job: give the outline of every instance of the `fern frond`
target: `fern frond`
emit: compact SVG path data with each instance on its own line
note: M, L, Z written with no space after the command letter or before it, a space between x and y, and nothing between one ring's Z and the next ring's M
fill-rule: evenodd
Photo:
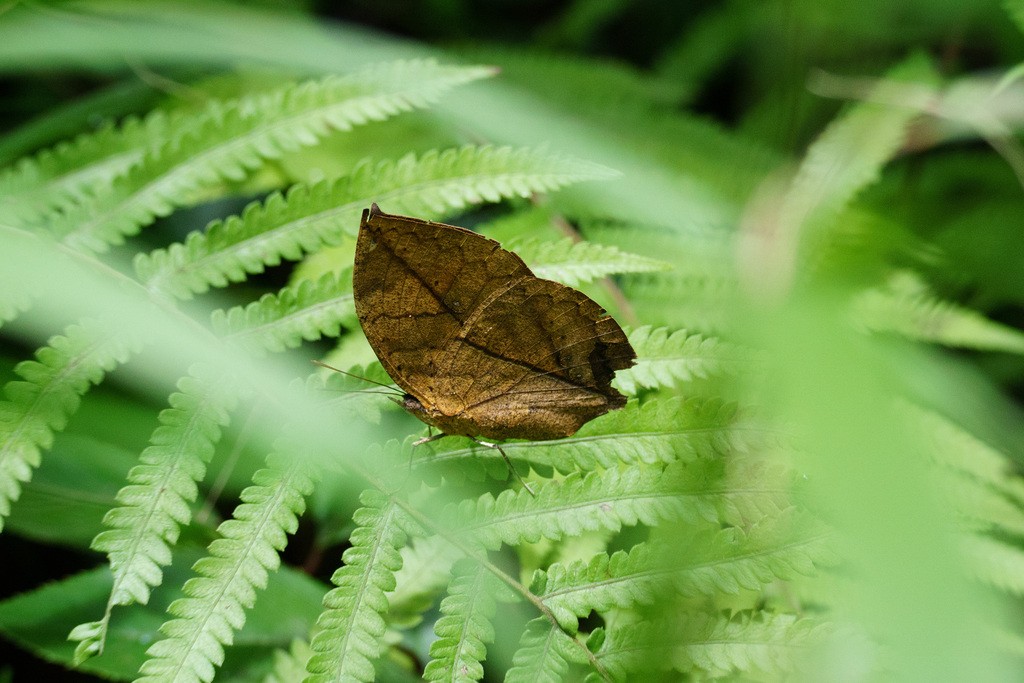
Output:
M713 334L729 329L730 321L727 316L738 291L736 278L721 273L696 273L688 275L677 275L673 273L623 275L619 280L620 287L632 306L638 318L655 326L663 326L676 329L683 328Z
M807 649L820 641L830 629L829 625L809 618L799 619L792 615L759 612L733 616L686 613L655 621L644 621L609 629L600 649L595 653L597 658L617 680L627 680L647 672L671 670L716 678L738 673L749 677L754 671L775 676L791 673L797 664L801 649Z
M903 405L907 420L919 438L923 440L928 448L928 455L941 465L980 482L1009 499L1019 508L1024 508L1024 482L1016 475L1016 467L1008 456L982 441L958 425L940 415L915 405Z
M430 653L432 659L425 668L423 678L432 681L475 681L483 678L482 662L486 655L486 644L494 640L494 630L490 622L496 613L496 601L513 599L511 593L493 574L477 561L467 558L455 565L448 595L441 603L442 616L435 622L434 631L438 638L431 644Z
M872 331L896 333L912 339L938 343L953 347L1016 353L1024 353L1024 334L1013 328L992 321L976 311L937 298L916 274L903 272L891 277L884 287L864 291L854 302L853 313L857 322Z
M0 196L5 210L25 222L36 221L46 213L71 207L100 192L142 159L145 150L156 141L166 140L172 128L173 117L160 109L142 118L130 117L117 126L109 124L97 131L80 135L73 140L39 152L34 157L21 159L18 163L0 172Z
M977 579L989 585L1018 596L1024 595L1024 549L991 537L973 534L964 538L963 543L972 573Z
M1020 504L1013 501L998 491L976 480L951 470L937 470L934 474L938 487L944 498L950 502L957 514L962 527L979 532L1000 530L1024 537L1024 510Z
M22 483L29 481L35 468L39 466L42 451L52 446L54 433L64 428L70 415L77 409L81 397L91 385L99 383L105 374L138 350L138 341L132 331L114 323L86 320L66 328L64 335L51 338L48 345L36 351L36 360L20 362L14 369L23 381L11 381L4 388L6 400L0 403L0 530L13 502L19 497Z
M501 544L516 545L545 538L555 540L601 529L613 532L638 523L653 526L666 522L680 522L690 525L748 524L766 514L780 514L787 506L786 476L780 469L762 461L741 458L673 462L665 468L657 466L635 466L624 469L571 474L562 481L548 481L539 486L535 497L524 491L505 490L495 498L488 493L475 500L461 502L449 512L451 528L467 534L486 548L497 549Z
M384 615L389 607L385 593L395 588L395 572L401 568L402 559L398 550L405 542L407 532L413 523L399 506L379 492L368 490L361 495L363 506L354 516L357 527L350 537L351 546L343 555L344 564L331 578L336 587L324 597L325 610L317 621L318 632L311 641L312 648L316 653L308 662L307 669L311 675L306 680L310 683L330 681L374 681L373 661L380 656L385 628Z
M469 54L487 58L502 69L502 78L530 91L539 92L547 104L561 106L570 116L596 128L595 135L610 135L638 158L638 165L655 165L684 175L689 183L699 183L738 202L750 192L778 162L776 154L756 141L738 136L707 118L660 106L651 106L651 96L664 86L648 75L632 86L619 67L617 76L588 59L586 64L552 56L472 50ZM646 95L636 94L638 89L647 91ZM593 84L594 89L588 91L587 84Z
M694 223L677 221L667 225L638 220L635 216L618 216L588 211L586 207L579 207L577 211L568 215L588 241L613 245L623 249L635 250L642 255L671 263L673 267L673 273L684 276L721 274L727 272L735 261L736 235L732 225L713 222Z
M602 167L533 150L504 147L465 147L424 154L421 159L409 154L398 161L359 165L350 175L331 182L294 186L286 195L274 194L262 204L252 204L239 216L212 223L204 233L192 233L185 242L138 257L135 264L137 275L151 287L182 298L244 279L248 273L256 273L285 259L296 259L323 246L336 243L344 234L355 235L362 210L376 200L386 211L433 219L471 204L553 190L573 182L606 177L611 173Z
M826 543L827 533L790 514L753 524L746 532L736 528L693 532L681 543L671 542L671 548L686 547L686 553L670 552L664 545L639 544L629 551L597 555L588 562L575 562L569 565L553 564L543 577L542 599L564 628L575 634L579 618L594 610L650 604L670 596L714 595L718 593L737 594L741 589L758 590L774 580L812 574L817 564L834 562L834 554Z
M259 470L253 477L254 484L243 491L240 497L243 502L234 510L233 517L217 527L221 537L210 544L207 555L192 567L198 576L188 580L183 589L185 596L169 605L168 611L174 617L159 628L166 638L155 643L147 650L148 660L142 664L140 682L151 683L162 681L211 681L224 656L224 646L233 642L233 633L245 624L245 611L255 603L257 590L265 587L269 573L280 565L278 552L286 546L286 535L295 531L298 525L298 516L305 508L305 497L313 491L313 480L304 463L292 454L281 456L287 467Z
M641 462L651 464L749 452L754 445L764 443L769 436L768 430L740 413L734 404L715 399L692 398L688 399L670 398L643 402L631 402L624 408L587 423L572 437L553 443L549 449L546 444L534 442L537 451L549 456L540 460L554 467L557 460L568 458L582 470L592 470L596 465L611 467L619 463L630 464Z
M870 94L867 101L855 104L829 125L808 150L780 207L779 225L818 227L823 220L835 217L862 189L878 179L881 167L894 156L905 138L907 125L917 116L917 110L873 102ZM909 81L919 85L936 81L938 76L926 58L918 53L890 70L886 79L894 81ZM874 96L883 96L886 85L883 81Z
M315 341L324 336L337 336L342 324L350 325L355 322L355 312L351 286L351 274L349 269L340 274L327 273L315 282L304 280L286 287L276 294L266 294L257 301L246 306L236 306L226 311L220 310L214 311L211 319L213 330L249 350L281 351L299 346L303 341Z
M263 679L263 683L299 683L306 678L306 669L305 664L313 654L308 642L301 639L294 639L287 652L278 649L274 654L274 663L273 670Z
M162 583L162 567L168 565L182 525L187 525L191 518L190 505L198 495L197 481L201 480L220 436L220 432L237 400L237 394L224 374L203 366L193 366L189 375L178 382L179 391L170 396L170 406L159 414L160 425L153 433L150 444L140 455L140 463L128 473L129 484L118 492L117 501L121 506L109 511L103 520L108 529L95 536L92 548L109 556L113 585L102 620L79 625L68 638L79 641L75 657L77 663L102 652L112 609L116 606L148 602L151 588Z
M717 399L673 398L640 402L630 401L624 408L600 417L586 424L573 436L553 441L505 442L503 448L510 458L520 459L568 473L577 470L591 471L600 466L605 468L642 463L652 464L740 454L779 439L766 427L736 410L736 406ZM476 446L460 447L455 437L420 446L413 467L431 470L439 466L445 475L459 482L466 476L477 477L481 467L495 466L487 471L500 477L507 469L494 449Z
M77 250L102 251L189 200L197 190L224 180L241 180L264 163L303 146L312 146L333 130L343 131L423 106L459 84L489 75L492 71L479 67L442 67L429 60L386 63L345 76L283 88L272 93L226 103L212 102L202 115L202 122L155 151L149 150L141 162L112 184L109 190L53 220L52 229L59 238Z
M576 242L568 238L554 242L537 240L511 241L506 247L517 253L530 267L537 277L554 280L572 287L576 287L613 274L663 271L672 268L668 263L622 251L616 247L587 242Z
M452 568L456 561L465 556L463 551L443 537L437 535L424 538L417 538L401 549L402 567L395 575L395 588L387 594L389 606L388 621L392 626L411 628L422 621L423 613L430 608L449 583Z
M669 329L644 326L632 331L629 335L629 340L637 354L637 363L633 367L617 372L615 380L618 387L628 394L635 394L641 388L653 388L674 385L704 378L720 372L735 372L741 368L751 366L755 361L754 354L727 343L683 330L677 330L670 333Z
M505 683L563 683L566 679L570 658L576 649L570 637L561 629L554 625L545 617L538 617L528 623L513 659L513 667L506 673Z
M341 418L355 420L368 424L376 424L381 421L381 407L391 405L387 398L374 391L365 391L369 385L376 383L388 385L393 382L379 363L375 362L364 367L356 365L346 368L350 375L341 374L332 370L324 370L309 377L306 386L307 392L317 392L321 398L326 397L322 405L323 410L328 411L329 419L337 419ZM379 466L381 461L370 461Z

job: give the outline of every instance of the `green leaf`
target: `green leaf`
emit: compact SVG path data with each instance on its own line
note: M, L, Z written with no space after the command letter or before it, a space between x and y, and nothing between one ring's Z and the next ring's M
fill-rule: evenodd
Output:
M623 251L615 247L586 242L576 242L567 238L556 242L532 240L522 242L512 241L504 246L516 253L526 262L537 277L553 280L571 287L576 287L614 274L663 271L671 268L670 264Z
M572 650L572 641L566 633L554 625L545 617L539 617L528 623L513 659L513 665L505 677L506 683L564 683L570 661L566 651Z
M242 215L211 223L204 232L191 233L184 243L137 257L135 264L137 275L151 287L181 298L246 279L248 273L257 273L286 259L295 260L326 245L336 244L343 236L357 233L361 211L378 201L386 211L432 219L473 204L553 190L576 181L610 177L611 172L603 167L527 149L503 147L467 147L425 153L420 159L410 154L395 162L363 163L349 175L335 181L293 186L285 195L273 194L262 204L250 204Z
M382 638L385 632L384 615L389 607L385 593L395 588L395 572L401 568L402 558L397 549L405 543L406 531L412 524L399 507L379 493L367 490L360 497L364 506L354 516L357 527L350 537L351 546L343 555L344 564L331 578L336 587L324 597L324 610L317 622L318 631L311 642L315 655L308 661L309 683L341 680L374 681L374 662L383 650Z
M732 324L727 315L736 300L738 289L735 276L724 272L708 273L678 274L674 271L666 274L650 274L624 275L619 279L620 286L638 319L657 327L682 328L707 334L720 333L728 329Z
M3 210L20 222L33 222L50 212L71 209L74 205L88 202L91 197L106 190L115 180L141 161L146 150L167 140L177 124L180 129L182 116L174 117L159 109L142 118L130 117L116 126L108 124L96 132L83 134L72 140L42 151L31 158L22 159L14 166L0 172L0 194L6 205Z
M779 209L777 224L793 228L822 229L828 220L836 217L862 189L878 179L881 169L899 150L905 138L908 124L918 115L917 109L890 104L885 98L889 82L908 82L925 89L927 83L937 81L937 75L926 57L917 53L889 71L886 77L864 101L853 105L829 125L808 150Z
M30 480L33 471L40 463L42 451L52 446L54 432L62 430L79 405L81 396L94 384L99 383L107 372L126 360L139 347L135 336L123 325L88 320L69 326L64 335L51 338L49 344L36 352L37 360L20 362L14 370L24 381L11 381L3 388L7 400L0 402L0 530L13 502L19 498L22 483Z
M915 273L901 272L892 277L884 286L865 291L854 302L853 313L857 322L872 331L896 333L915 340L934 342L954 347L1024 354L1024 333L1014 328L991 321L976 311L936 297Z
M752 367L755 362L754 354L714 338L710 338L683 330L670 331L666 328L644 326L632 331L629 335L630 342L637 354L636 365L616 373L615 383L626 393L635 394L641 388L653 388L689 382L723 372L735 373Z
M240 180L283 153L315 144L333 130L341 131L427 105L452 87L490 74L490 70L479 67L444 67L427 60L381 64L346 76L284 87L274 92L225 103L213 101L191 127L156 150L148 150L144 158L102 192L67 213L57 215L51 225L53 233L75 249L101 252L186 202L200 189L227 180Z
M672 463L666 467L638 465L620 469L571 474L564 479L546 482L539 486L534 497L525 491L506 490L496 497L486 493L475 501L464 501L448 511L448 526L490 549L496 549L502 544L514 545L546 539L558 540L601 529L615 532L626 526L641 524L653 526L668 522L699 526L749 523L766 516L778 516L788 505L788 476L778 467L757 459L729 458Z
M328 273L315 282L304 280L284 288L276 294L267 294L247 306L236 306L226 311L217 309L212 315L212 327L218 333L248 350L278 352L301 345L305 341L315 341L325 336L337 337L342 325L351 326L356 323L350 269L339 275Z
M1024 549L1014 544L986 536L970 535L964 539L963 544L973 574L982 582L1018 596L1024 595Z
M58 580L0 602L0 631L8 639L45 660L71 667L75 646L66 637L72 626L103 610L111 590L111 578L108 569L101 567ZM284 647L307 632L315 620L324 586L286 565L270 575L267 587L227 655L221 675L224 680L253 680L252 672L271 666L272 648ZM174 564L168 568L166 585L156 589L148 606L137 604L116 613L111 621L106 653L87 660L77 667L80 671L112 680L132 680L146 658L145 647L156 637L168 603L180 594L181 586L190 574L189 566L202 554L202 549L180 542Z
M69 639L82 641L76 651L76 662L101 653L112 609L116 606L148 602L151 588L163 581L161 568L169 564L182 526L192 521L191 506L198 496L197 482L202 480L228 417L237 400L236 390L223 373L207 367L195 366L188 377L179 382L179 392L171 395L169 408L162 411L159 417L161 425L154 431L150 444L140 455L140 463L128 473L128 484L116 495L119 506L110 510L104 519L107 530L97 535L91 547L109 556L114 583L102 620L78 627Z
M246 612L256 604L257 591L266 587L269 573L277 569L280 563L278 553L285 547L287 534L294 533L298 525L298 516L304 510L306 497L312 491L313 482L300 460L293 455L280 457L289 464L286 468L261 470L253 476L254 484L241 493L242 504L235 509L233 517L217 527L221 537L210 544L207 556L195 563L193 569L197 576L184 583L184 597L172 603L167 610L173 617L159 628L165 637L147 649L148 660L142 664L140 682L153 683L170 679L186 681L211 681L224 659L224 646L233 643L234 635L246 623Z
M274 653L274 667L272 672L264 679L262 683L294 683L305 680L306 674L306 663L313 654L308 641L296 638L287 651L279 650Z
M569 633L575 633L579 618L594 610L605 611L614 607L628 608L685 596L736 594L742 589L758 590L774 580L812 574L816 564L834 562L835 555L826 542L827 534L820 527L790 513L776 518L768 518L744 531L734 527L720 530L686 531L682 538L662 539L659 544L643 543L626 552L597 555L588 562L576 562L566 566L553 564L546 573L542 599ZM671 547L685 547L688 551L682 555L671 551Z
M738 411L735 405L716 400L670 398L643 402L631 401L623 408L586 423L574 436L552 441L505 442L503 448L512 460L520 459L567 472L640 463L651 464L741 454L777 441L768 426ZM508 472L498 454L492 449L472 445L465 448L455 437L420 446L413 468L442 468L446 476L461 478L472 465L471 456L483 462L495 464L494 472Z
M435 622L434 631L438 639L431 644L430 650L431 660L425 668L423 678L432 681L477 681L483 677L484 671L481 663L486 657L486 644L494 640L494 629L490 622L496 612L496 600L509 600L512 596L506 587L483 565L471 559L466 559L455 566L448 596L441 603L442 617Z
M749 676L757 671L774 677L793 673L800 656L822 640L829 628L826 624L810 618L800 619L792 615L760 612L732 617L697 612L675 614L668 618L625 625L608 629L607 637L596 654L598 660L619 680L626 680L646 672L674 670L680 672L717 678L737 674Z
M458 559L464 556L463 552L440 535L424 538L416 538L408 545L401 549L402 565L395 575L395 588L387 594L389 606L388 621L391 626L410 628L423 621L423 613L435 604L438 596L444 591L450 580L452 567Z

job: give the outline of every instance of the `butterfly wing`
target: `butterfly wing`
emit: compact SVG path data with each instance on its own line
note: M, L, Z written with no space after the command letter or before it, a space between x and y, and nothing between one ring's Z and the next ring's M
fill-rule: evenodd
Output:
M610 385L615 371L632 366L636 355L620 326L595 302L578 291L558 283L533 277L522 281L486 304L452 345L449 362L455 390L462 389L465 416L481 426L481 434L497 439L512 438L546 439L570 436L589 420L625 404L626 398ZM458 368L487 368L471 376L459 377Z
M367 339L387 372L397 384L427 406L446 408L447 388L438 385L438 370L446 347L481 304L510 282L532 274L519 257L501 248L497 242L462 228L410 218L385 214L374 204L371 209L364 211L357 240L353 272L353 289L356 312Z
M430 410L443 416L433 422L446 432L495 438L556 438L574 433L586 421L624 404L626 398L609 385L616 370L631 366L636 356L620 327L595 302L573 288L535 277L520 258L492 240L458 227L380 213L375 204L363 217L357 244L353 277L356 311L370 344L393 380Z

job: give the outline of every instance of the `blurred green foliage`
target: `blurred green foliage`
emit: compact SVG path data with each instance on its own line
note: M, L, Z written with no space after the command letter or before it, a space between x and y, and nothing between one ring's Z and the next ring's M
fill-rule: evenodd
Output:
M182 3L75 0L0 7L0 74L5 92L0 152L0 312L5 392L0 408L0 549L10 569L0 603L6 675L158 680L561 680L1019 680L1024 579L1024 276L1020 231L1024 215L1024 2L780 0L672 3L659 0ZM538 490L535 499L516 486L500 459L456 438L411 450L419 424L352 378L311 376L305 360L321 356L361 377L388 382L357 328L350 284L352 244L360 210L374 200L386 210L475 226L516 250L538 273L582 288L628 327L640 361L618 378L631 403L560 442L509 442L504 448Z

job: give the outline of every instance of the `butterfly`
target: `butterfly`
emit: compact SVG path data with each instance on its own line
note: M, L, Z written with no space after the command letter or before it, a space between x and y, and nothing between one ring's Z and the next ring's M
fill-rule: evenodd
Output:
M636 355L622 329L597 303L576 289L535 276L522 260L495 241L461 227L385 213L375 204L362 213L354 260L353 291L356 312L365 336L387 373L404 392L402 407L441 433L419 440L418 444L451 435L464 435L507 456L498 444L479 440L503 441L507 439L549 440L571 436L587 421L624 405L627 398L610 385L616 371L633 366Z

